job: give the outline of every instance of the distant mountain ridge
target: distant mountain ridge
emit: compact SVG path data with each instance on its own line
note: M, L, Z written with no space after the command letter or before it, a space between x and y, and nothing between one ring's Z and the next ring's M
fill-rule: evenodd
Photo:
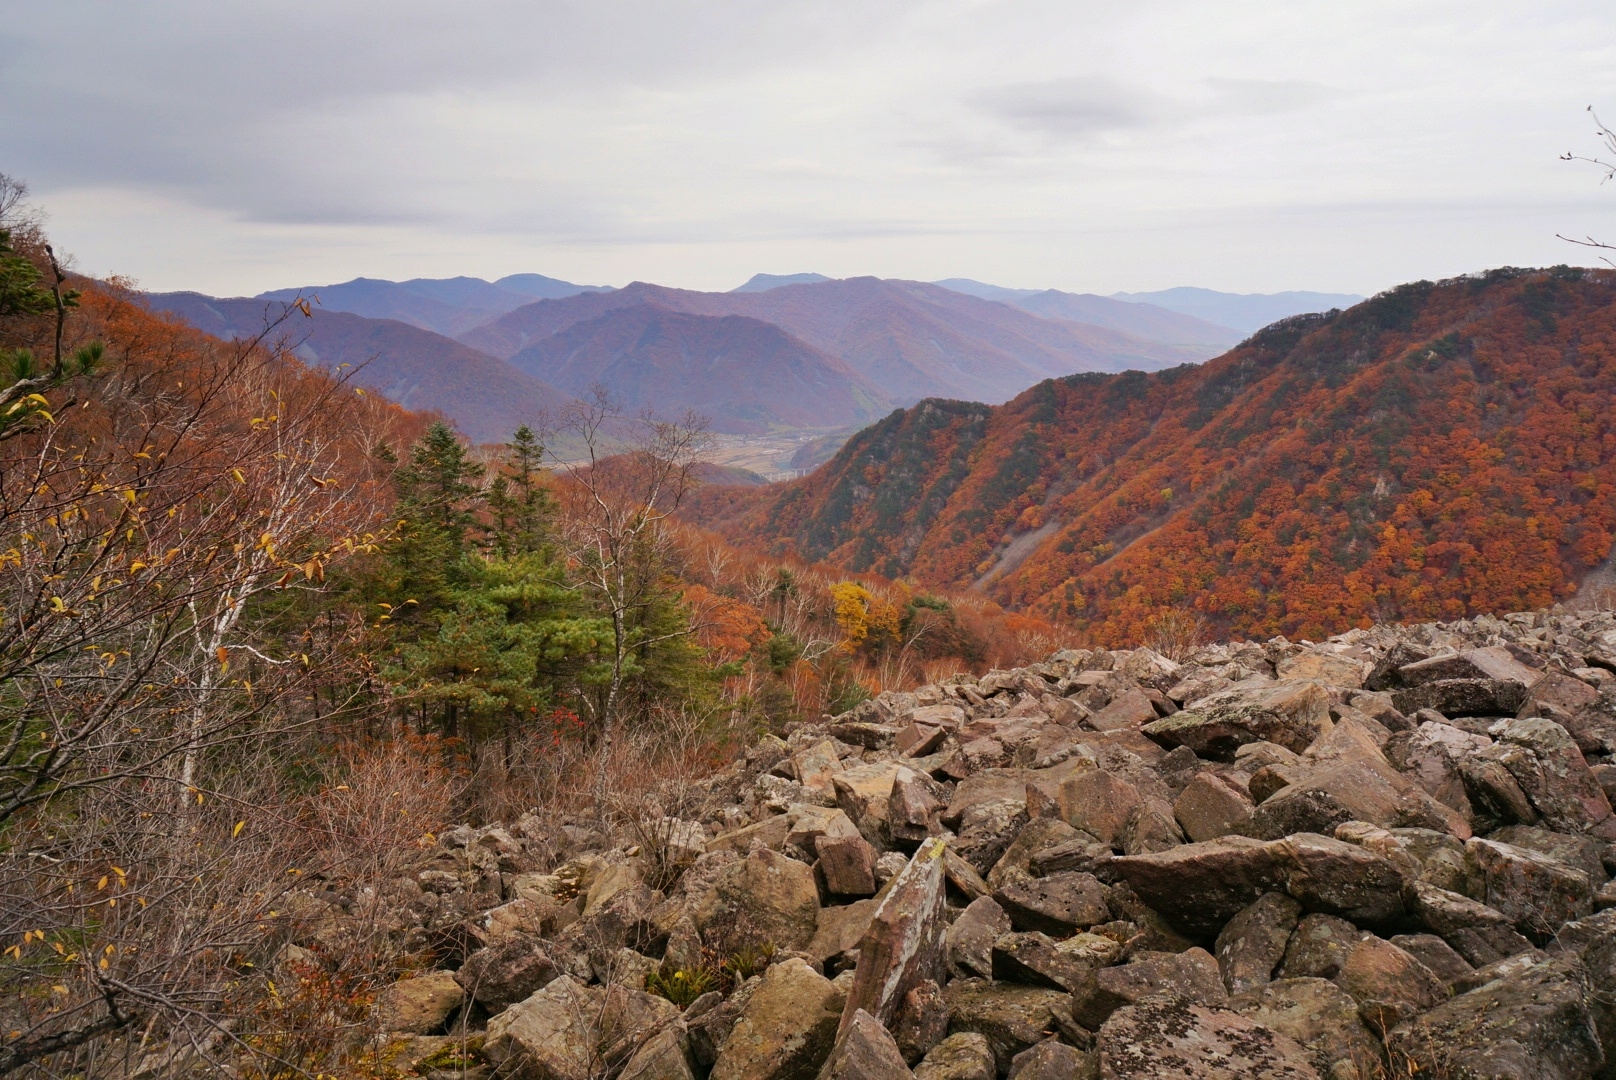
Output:
M894 403L848 364L801 341L773 323L738 315L704 315L670 310L651 303L640 303L602 313L533 343L511 357L511 366L580 396L596 385L606 386L621 403L632 409L650 407L667 416L690 410L707 415L715 432L760 435L777 428L843 427L867 423L892 410Z
M1245 336L1242 331L1152 304L1053 290L1009 290L959 278L938 284L864 277L841 279L804 274L759 274L729 293L708 293L636 282L619 289L578 284L537 274L516 274L490 281L470 276L400 280L361 278L329 286L270 290L253 299L216 300L192 293L152 297L213 333L250 334L262 326L266 307L305 297L318 317L298 331L311 360L368 364L373 387L412 407L441 409L475 439L504 439L515 416L527 421L546 404L603 385L625 404L679 410L689 407L709 416L717 431L739 434L802 428L844 432L925 397L1003 403L1042 379L1087 371L1156 370L1218 356Z
M730 291L735 293L760 292L787 285L800 284L813 284L832 280L824 275L813 273L801 273L785 275L758 273L741 285Z
M446 337L397 320L369 318L348 312L312 307L310 318L295 311L275 330L303 361L334 370L344 364L360 368L356 382L410 409L439 411L454 420L467 436L478 442L506 441L520 424L536 425L572 400L569 395L498 358L477 351ZM145 294L151 308L177 315L199 329L224 339L255 337L285 310L284 302L254 298L218 299L191 292Z
M933 283L945 288L983 299L1006 303L1045 318L1058 318L1107 328L1150 340L1173 344L1227 349L1247 336L1241 330L1211 322L1149 303L1121 300L1094 294L1078 294L1059 291L1007 289L967 279L956 278Z
M534 302L459 336L462 342L495 356L512 357L537 341L612 310L647 302L668 310L713 316L740 315L773 323L815 348L845 362L893 401L910 402L934 395L1000 403L1042 378L1079 371L1153 370L1215 355L1222 347L1166 344L1095 326L1048 318L925 283L862 277L782 286L752 293L703 293L636 282L616 291Z
M1361 295L1299 291L1291 291L1269 294L1235 294L1194 287L1177 287L1153 292L1114 293L1111 298L1136 303L1147 303L1212 322L1230 326L1249 333L1275 322L1298 314L1323 312L1333 309L1345 309L1363 301Z
M255 299L289 301L296 297L313 298L321 308L374 318L393 319L452 337L535 300L560 298L587 292L610 291L609 287L584 286L537 274L515 274L491 282L467 276L442 279L417 278L399 282L362 277L338 284L278 289L259 294Z

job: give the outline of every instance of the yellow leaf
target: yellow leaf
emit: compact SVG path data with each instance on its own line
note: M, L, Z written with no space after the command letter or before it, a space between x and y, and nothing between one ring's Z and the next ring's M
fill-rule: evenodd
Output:
M231 474L239 484L245 484L245 477L239 468L232 468Z
M96 885L98 891L105 889L109 882L109 876L103 876Z
M243 829L245 824L245 820L237 822L232 831L232 838L237 837Z

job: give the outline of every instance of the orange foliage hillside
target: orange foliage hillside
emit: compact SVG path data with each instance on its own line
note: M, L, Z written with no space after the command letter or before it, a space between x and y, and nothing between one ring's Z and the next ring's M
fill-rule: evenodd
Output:
M1545 606L1570 595L1586 572L1610 556L1616 524L1616 273L1558 268L1546 271L1501 270L1457 280L1408 284L1343 312L1283 320L1217 360L1155 373L1085 374L1043 382L999 408L928 401L864 431L812 477L768 489L710 489L691 504L694 517L736 539L941 587L979 587L994 600L1086 629L1099 644L1136 640L1165 609L1194 609L1221 633L1317 637L1374 621L1438 618Z

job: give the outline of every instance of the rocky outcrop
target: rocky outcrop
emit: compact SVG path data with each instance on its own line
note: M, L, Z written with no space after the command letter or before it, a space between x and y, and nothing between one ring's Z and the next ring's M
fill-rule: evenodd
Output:
M403 941L462 934L455 971L425 972L379 993L377 1023L401 1035L482 1029L482 1054L496 1076L570 1080L614 1070L635 1080L791 1080L872 1076L945 1080L1086 1076L1259 1076L1364 1080L1383 1075L1586 1077L1610 1075L1616 1056L1616 847L1616 616L1527 613L1448 624L1356 630L1326 641L1215 644L1172 659L1150 651L1065 651L1032 666L875 697L847 713L767 736L728 769L695 785L709 813L660 823L670 849L656 864L634 841L582 820L451 832L416 877L396 885L392 926ZM323 936L341 927L342 905L310 897Z

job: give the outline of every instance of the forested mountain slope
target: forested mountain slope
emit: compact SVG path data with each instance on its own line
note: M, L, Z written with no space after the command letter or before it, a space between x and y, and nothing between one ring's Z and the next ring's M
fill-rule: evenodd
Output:
M1580 578L1610 555L1616 520L1616 274L1562 268L1548 271L1501 270L1470 278L1405 285L1341 313L1286 319L1214 362L1153 373L1085 374L1042 382L1000 408L928 400L859 434L827 465L803 480L746 494L718 489L702 493L691 512L730 536L937 586L977 586L996 599L1086 627L1100 643L1126 640L1167 608L1191 607L1221 629L1239 634L1319 637L1355 624L1541 607L1571 594Z

